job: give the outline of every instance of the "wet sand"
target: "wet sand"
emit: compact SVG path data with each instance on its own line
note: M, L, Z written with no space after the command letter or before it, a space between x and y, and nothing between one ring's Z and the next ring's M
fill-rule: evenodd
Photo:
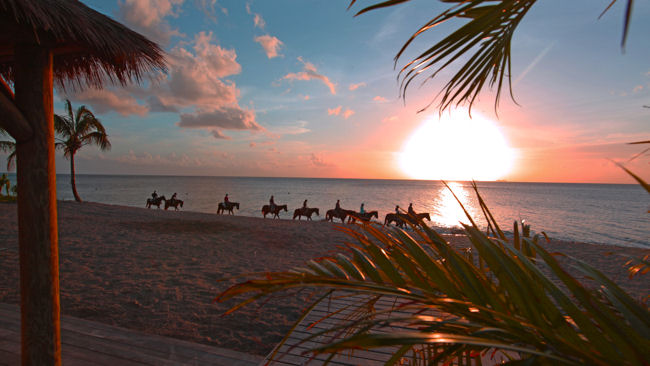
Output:
M61 306L64 314L146 332L262 355L267 354L282 337L301 312L307 294L276 297L262 303L250 305L228 316L222 315L233 303L213 303L216 295L236 280L220 280L251 272L287 270L312 258L330 254L349 237L335 229L335 225L318 218L312 222L264 219L260 218L138 208L91 203L59 202L59 238ZM650 281L644 276L629 280L624 265L626 259L613 253L631 255L637 257L649 254L650 250L569 242L553 241L547 244L549 249L577 257L595 266L639 299L650 294ZM2 203L0 209L0 302L19 303L19 278L16 205ZM460 236L447 236L453 246L467 247L466 239ZM290 214L283 212L283 218L291 218Z

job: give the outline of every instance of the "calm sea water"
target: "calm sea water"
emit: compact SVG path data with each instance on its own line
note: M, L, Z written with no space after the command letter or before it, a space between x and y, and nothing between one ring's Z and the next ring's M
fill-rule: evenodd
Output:
M340 199L342 208L358 210L363 201L367 211L378 210L381 220L398 205L405 209L411 201L417 212L429 212L432 220L431 225L446 230L459 226L460 221L467 222L462 210L449 191L441 182L433 181L284 178L142 176L77 175L77 188L82 200L143 208L154 189L169 198L175 191L184 202L183 210L215 213L218 204L228 192L231 201L240 202L239 215L261 217L261 207L274 195L276 204L288 204L289 212L282 212L282 218L291 219L293 209L300 207L306 198L310 207L320 207L322 219L326 210L334 207L336 200ZM513 220L526 220L535 232L545 231L552 238L607 244L650 248L650 197L642 188L636 185L598 184L572 184L479 182L479 190L502 228L511 230ZM466 182L456 182L449 185L481 226L484 222L470 183ZM57 197L62 200L73 200L68 175L58 175L57 180Z

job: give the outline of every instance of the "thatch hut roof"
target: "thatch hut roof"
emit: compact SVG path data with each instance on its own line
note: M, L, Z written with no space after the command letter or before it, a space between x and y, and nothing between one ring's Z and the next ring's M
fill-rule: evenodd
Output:
M36 43L53 50L54 60L53 70L55 82L62 87L65 83L73 88L89 86L100 87L106 81L123 84L129 81L140 81L142 76L152 71L165 70L163 52L157 44L108 17L90 8L76 0L0 0L0 74L7 80L13 80L14 49L17 44L26 43Z

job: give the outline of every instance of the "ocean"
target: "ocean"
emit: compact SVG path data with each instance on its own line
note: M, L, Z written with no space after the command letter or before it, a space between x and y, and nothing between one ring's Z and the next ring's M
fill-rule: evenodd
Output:
M235 211L236 215L262 217L261 207L269 202L270 195L274 195L276 204L287 204L290 212L282 212L281 219L291 219L294 209L302 206L303 200L308 199L308 207L320 207L320 219L324 219L325 211L333 207L338 198L343 208L358 210L363 201L366 211L377 210L382 221L386 213L394 212L396 204L405 210L411 202L417 212L429 212L432 220L429 224L445 232L453 231L462 222L468 222L467 218L449 190L440 181L291 178L154 176L98 175L79 174L77 178L77 189L82 199L88 201L145 208L146 201L154 190L168 198L175 192L184 202L183 210L216 213L217 205L227 192L231 201L240 203L240 209ZM639 185L490 182L478 182L479 191L496 219L504 231L512 231L514 221L526 220L534 233L544 232L550 237L564 240L637 247L650 248L650 196ZM486 224L470 182L450 182L449 185L475 220L481 225ZM68 174L57 175L57 198L61 200L73 200ZM10 173L10 179L15 180L15 175Z

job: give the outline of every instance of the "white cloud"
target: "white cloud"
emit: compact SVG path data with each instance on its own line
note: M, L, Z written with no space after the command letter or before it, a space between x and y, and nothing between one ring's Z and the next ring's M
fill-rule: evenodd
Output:
M330 81L328 77L318 73L315 66L309 62L304 61L302 57L298 57L298 59L303 65L303 71L296 73L290 73L284 76L283 79L294 80L303 80L307 81L312 80L320 80L324 84L330 89L331 94L336 95L336 85Z
M360 83L354 84L350 84L349 86L349 90L352 91L353 91L361 87L365 87L366 85L365 81Z
M165 18L169 16L176 17L181 10L184 0L124 0L118 2L118 15L122 19L135 30L142 33L156 41L163 44L168 44L171 37L182 35L175 28L173 30Z
M280 48L283 44L279 39L273 36L267 35L263 35L254 38L254 40L260 44L265 51L268 58L270 59L279 56L278 52Z

